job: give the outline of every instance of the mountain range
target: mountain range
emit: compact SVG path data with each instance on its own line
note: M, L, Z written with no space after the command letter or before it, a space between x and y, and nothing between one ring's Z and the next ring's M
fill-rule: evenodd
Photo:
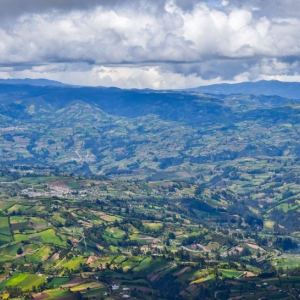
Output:
M275 95L291 99L300 99L300 82L283 82L275 80L267 81L263 80L256 82L246 82L234 84L217 84L188 89L188 91L192 91L200 93L225 94L223 95L238 94L266 95Z
M255 82L247 82L232 84L218 84L203 86L187 89L184 91L190 92L228 95L232 94L259 95L267 95L272 96L276 95L282 97L292 99L300 99L300 82L284 82L276 80L271 80L269 81L263 80ZM0 79L0 84L24 85L43 86L71 87L75 87L75 85L70 85L66 84L56 81L45 79L27 79ZM146 89L147 92L152 90Z
M210 176L210 164L218 164L220 169L228 165L235 166L238 160L245 158L258 159L262 156L275 157L292 157L300 152L300 145L297 141L299 118L299 101L279 96L249 95L220 95L206 94L190 91L125 90L116 88L90 87L55 86L50 82L45 81L46 86L23 84L0 84L0 118L1 122L0 149L2 164L18 164L48 166L56 167L70 172L128 178L186 178L195 180L200 177Z
M159 294L161 299L175 299L179 293L185 299L210 299L233 299L241 296L241 291L247 291L249 298L292 299L299 294L299 263L300 193L300 100L278 95L243 94L241 89L227 95L219 89L207 93L195 90L182 91L126 90L115 88L58 85L43 81L11 81L0 84L0 241L2 262L0 291L7 291L16 297L29 291L35 293L35 299L82 299L81 291L84 296L101 297L114 281L136 298L153 299ZM120 299L117 290L113 299ZM272 289L265 287L266 280ZM15 286L17 281L22 288Z

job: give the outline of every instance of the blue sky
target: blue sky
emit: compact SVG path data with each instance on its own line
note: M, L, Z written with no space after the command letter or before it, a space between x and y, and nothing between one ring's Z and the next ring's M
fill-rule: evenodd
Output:
M129 0L58 0L0 0L0 78L47 78L73 84L116 86L124 88L152 88L159 89L192 87L222 82L256 81L262 79L276 79L284 81L300 81L299 69L300 39L300 0L252 0L248 1L232 0L208 1L186 0Z

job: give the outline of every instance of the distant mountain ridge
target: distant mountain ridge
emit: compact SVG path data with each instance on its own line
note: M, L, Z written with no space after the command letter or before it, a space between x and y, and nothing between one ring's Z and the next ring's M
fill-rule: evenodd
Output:
M233 94L252 95L279 96L288 99L292 99L296 100L300 99L300 82L283 82L275 80L267 81L263 80L256 82L246 82L234 84L217 84L206 86L202 86L183 90L183 91L190 92L224 95L235 95ZM36 79L24 78L26 79L0 79L0 84L19 85L26 85L44 87L78 87L96 89L102 89L110 91L121 91L121 89L114 87L101 87L103 86L92 87L76 85L70 85L57 81L45 79L44 78ZM138 91L144 93L155 92L154 90L148 89L122 89L125 91ZM172 93L172 90L168 91Z
M207 86L203 86L185 90L191 92L191 91L195 92L215 94L222 94L226 95L235 94L242 94L265 95L275 95L291 99L300 99L300 82L283 82L275 80L268 81L264 80L256 82L246 82L235 84L216 84Z
M70 86L67 84L65 84L58 81L51 80L40 78L42 79L34 79L26 78L24 79L0 79L0 84L5 84L20 85L24 85L43 86L58 86L56 87Z

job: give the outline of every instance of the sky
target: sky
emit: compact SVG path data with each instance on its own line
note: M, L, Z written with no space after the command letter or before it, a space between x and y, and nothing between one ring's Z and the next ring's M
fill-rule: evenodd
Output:
M209 0L205 1L193 0L23 0L0 0L0 78L45 78L77 85L104 86L115 86L124 88L180 89L225 82L230 83L263 80L300 81L300 0Z

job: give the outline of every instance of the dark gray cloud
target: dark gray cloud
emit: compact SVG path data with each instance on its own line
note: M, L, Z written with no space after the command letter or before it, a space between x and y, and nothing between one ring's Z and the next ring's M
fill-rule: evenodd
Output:
M156 0L154 1L146 0L81 0L15 0L0 0L0 15L2 18L9 17L17 17L21 15L26 14L46 13L55 10L59 11L61 13L65 11L78 10L88 10L92 9L96 7L113 8L120 7L129 7L133 8L137 10L141 7L146 7L151 10L151 9L155 8L158 10L163 8L166 0Z
M1 16L21 15L27 13L40 13L55 10L67 11L74 10L87 10L96 7L131 7L137 9L142 6L155 7L159 10L163 10L166 3L168 3L168 0L83 0L25 0L0 0L0 12ZM271 17L299 17L300 1L296 0L274 0L270 1L262 0L250 0L246 1L234 0L174 0L173 2L182 9L191 11L199 4L204 3L208 6L217 9L227 11L233 8L246 9L255 9L259 14ZM221 5L222 3L226 3L226 5Z

